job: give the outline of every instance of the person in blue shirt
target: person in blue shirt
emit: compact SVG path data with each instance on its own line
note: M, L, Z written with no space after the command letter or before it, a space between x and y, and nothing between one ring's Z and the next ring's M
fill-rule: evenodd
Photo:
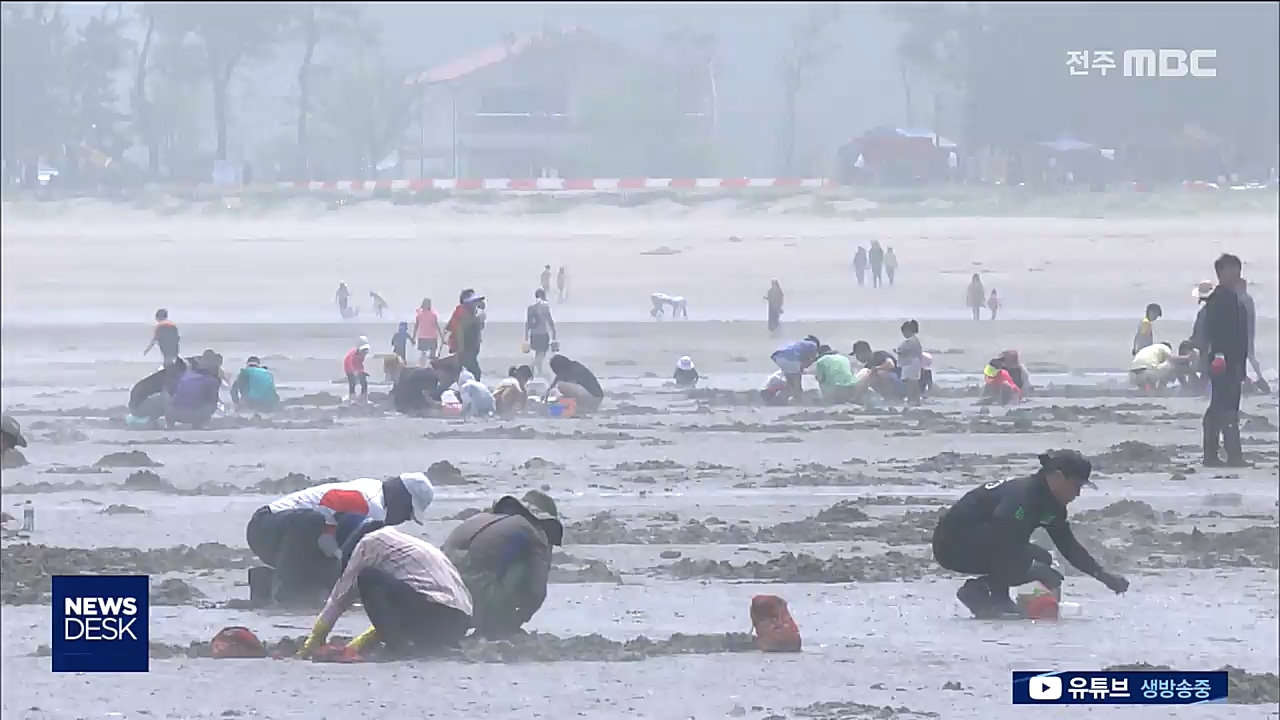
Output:
M821 343L815 336L809 335L802 340L788 344L778 349L771 355L771 359L783 374L786 379L792 397L800 398L802 394L802 372L814 363L818 356L818 349Z
M396 332L391 339L391 346L395 355L399 357L403 364L407 366L407 349L411 338L409 330L409 325L407 321L401 321Z
M257 356L248 358L246 365L238 374L230 389L231 398L237 410L246 409L258 412L272 411L278 407L279 399L273 375Z

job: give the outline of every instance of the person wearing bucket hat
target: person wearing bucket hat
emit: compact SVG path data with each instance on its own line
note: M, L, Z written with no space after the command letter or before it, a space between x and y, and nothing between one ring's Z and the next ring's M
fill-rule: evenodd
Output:
M677 387L684 388L691 388L695 387L701 378L690 356L682 356L677 362L673 375L673 379Z
M0 447L0 454L6 453L10 450L22 447L27 447L27 442L22 432L21 426L15 419L5 413L0 418L0 443L2 443L2 447Z
M945 569L972 576L957 592L957 597L978 619L1022 614L1009 595L1009 588L1037 580L1053 591L1060 587L1064 577L1052 567L1052 557L1046 549L1029 541L1036 528L1044 528L1063 557L1076 568L1099 581L1118 594L1128 590L1128 581L1103 569L1074 536L1067 519L1067 505L1078 496L1082 487L1091 486L1092 463L1076 450L1054 450L1039 455L1040 468L1032 475L988 482L968 492L942 516L933 534L932 547L935 560Z
M247 544L261 562L274 571L268 600L284 604L306 603L331 588L338 576L344 549L352 547L359 537L384 526L394 526L412 520L420 524L434 497L433 485L423 472L407 472L382 480L367 478L322 484L291 493L259 508L250 519L246 528Z
M497 500L489 511L473 515L452 531L441 548L460 572L471 594L474 605L473 623L479 636L494 638L515 633L534 616L546 599L551 562L552 547L562 545L564 529L554 500L541 490L531 490L520 498L508 495Z
M278 407L280 401L273 374L255 355L247 359L245 367L240 370L230 388L231 399L237 410L246 409L257 412L270 412Z
M223 359L221 355L207 348L200 356L187 359L187 367L178 380L168 401L164 416L169 424L181 423L197 428L203 427L217 411L222 380L221 368Z

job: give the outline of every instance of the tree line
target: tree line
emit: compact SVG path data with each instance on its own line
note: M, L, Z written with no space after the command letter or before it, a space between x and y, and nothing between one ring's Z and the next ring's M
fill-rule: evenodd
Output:
M1006 148L1056 138L1064 133L1108 147L1156 152L1190 145L1207 146L1238 164L1261 163L1265 169L1275 164L1280 86L1280 64L1277 57L1280 16L1276 3L1195 3L1153 6L1131 3L1024 4L1016 3L916 3L887 5L885 9L905 27L898 50L904 75L913 74L930 82L937 121L968 146ZM1121 60L1124 49L1215 49L1217 77L1124 77ZM1085 76L1071 74L1067 65L1068 51L1113 51L1116 68L1103 77L1097 68Z
M306 180L320 167L359 178L395 148L412 119L413 91L403 83L407 72L388 63L378 51L378 35L353 3L109 3L80 27L72 29L61 2L4 3L2 13L3 78L0 87L0 153L9 169L33 167L43 157L56 164L61 174L130 172L120 158L131 147L145 148L146 167L133 170L144 178L206 179L213 160L228 161L229 127L237 113L232 81L260 65L294 63L292 141L274 153L284 175ZM342 63L322 63L322 50L330 57L341 55ZM198 150L213 145L212 157Z

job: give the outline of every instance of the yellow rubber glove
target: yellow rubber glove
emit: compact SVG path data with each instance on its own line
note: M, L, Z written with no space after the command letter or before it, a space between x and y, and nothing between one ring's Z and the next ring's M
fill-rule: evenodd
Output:
M295 655L299 658L306 658L318 647L325 643L330 629L321 622L317 621L310 635Z
M377 638L375 628L371 626L365 631L356 637L349 641L346 647L353 652L361 652L365 646L372 642L375 642Z

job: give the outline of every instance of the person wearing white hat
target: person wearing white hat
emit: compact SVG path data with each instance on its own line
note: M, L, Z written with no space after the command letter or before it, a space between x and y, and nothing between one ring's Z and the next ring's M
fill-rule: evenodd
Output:
M677 387L684 388L692 388L696 386L701 376L699 374L692 360L689 356L683 356L678 359L673 375L673 378Z
M423 472L408 472L383 480L364 478L343 482L326 483L292 493L258 509L247 523L246 534L249 547L264 564L275 570L270 598L277 603L303 603L316 599L337 581L344 547L349 549L365 534L379 527L399 524L411 519L420 524L434 497L434 487Z
M370 351L370 345L366 337L360 336L358 345L347 353L343 362L343 368L348 384L348 403L367 402L368 392L368 376L364 363ZM357 385L360 389L360 394L356 394Z

